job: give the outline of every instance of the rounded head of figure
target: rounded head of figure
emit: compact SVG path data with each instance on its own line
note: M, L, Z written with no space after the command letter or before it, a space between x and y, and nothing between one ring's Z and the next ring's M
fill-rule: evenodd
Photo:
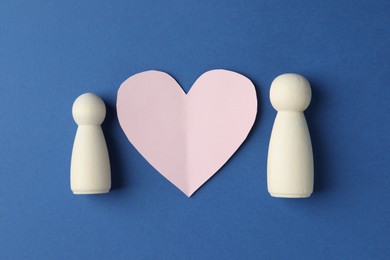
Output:
M79 96L75 101L72 108L72 114L75 121L78 125L100 125L104 121L106 114L106 108L104 103L102 99L96 95L92 93L86 93Z
M302 76L298 74L289 73L287 74L283 74L274 79L271 85L270 94L270 98L272 106L278 111L296 111L298 112L303 111L307 108L310 103L311 99L311 90L309 82Z

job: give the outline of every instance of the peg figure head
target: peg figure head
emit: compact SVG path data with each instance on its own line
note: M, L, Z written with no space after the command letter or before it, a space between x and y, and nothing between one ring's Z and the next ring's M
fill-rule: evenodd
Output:
M72 114L75 121L78 125L100 125L104 121L106 114L106 108L104 103L102 99L96 95L92 93L86 93L79 96L75 101L72 108Z
M311 99L311 90L309 82L302 76L298 74L289 73L287 74L283 74L274 79L271 85L270 94L270 98L272 106L278 111L296 111L298 112L303 111L307 108L310 103Z

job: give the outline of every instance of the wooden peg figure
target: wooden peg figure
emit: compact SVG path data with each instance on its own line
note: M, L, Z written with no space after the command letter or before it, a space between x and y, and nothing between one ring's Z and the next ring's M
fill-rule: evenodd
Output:
M109 157L105 139L100 125L104 121L106 113L106 108L104 103L97 95L90 93L85 93L77 98L73 105L72 112L74 119L78 126L73 148L71 162L71 173L70 177L71 183L71 188L74 194L89 194L108 193L111 187L111 178Z
M270 94L270 100L273 106L278 112L273 127L269 146L267 168L267 180L268 190L271 196L275 197L292 198L304 198L311 196L313 189L313 180L314 173L312 147L310 136L306 120L303 111L309 106L311 99L311 90L309 82L303 76L296 74L283 74L274 79L271 85Z

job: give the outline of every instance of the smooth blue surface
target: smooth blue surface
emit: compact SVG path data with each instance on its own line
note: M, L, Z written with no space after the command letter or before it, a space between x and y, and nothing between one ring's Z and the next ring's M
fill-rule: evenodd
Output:
M0 8L0 259L390 259L390 252L390 1L123 1L31 1L1 0ZM166 71L177 79L186 91L203 72L217 68L234 70L248 76L256 84L259 100L259 113L254 128L246 142L223 168L191 198L187 198L153 169L127 140L119 126L115 112L116 93L120 83L133 74L150 69ZM310 80L313 90L312 103L306 114L312 137L315 160L315 192L310 199L276 199L268 195L266 185L266 161L269 138L275 114L268 98L270 84L274 77L285 72L301 73ZM108 107L108 117L103 125L111 157L113 189L108 195L74 196L69 189L70 157L76 126L71 115L71 106L77 96L88 91L94 92L104 99Z

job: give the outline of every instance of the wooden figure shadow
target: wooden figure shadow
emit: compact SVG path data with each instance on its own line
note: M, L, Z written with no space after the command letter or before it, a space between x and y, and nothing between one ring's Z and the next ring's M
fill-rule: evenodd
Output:
M330 162L327 154L323 136L323 135L327 134L322 131L323 127L321 125L323 122L320 116L320 111L324 108L323 103L323 99L327 97L320 91L324 87L320 87L320 83L312 79L309 79L312 91L312 97L310 105L304 113L307 121L311 137L312 145L313 149L314 169L314 187L313 194L320 193L329 188L328 186L329 182L328 166Z
M119 128L120 129L115 106L114 106L107 102L106 103L106 116L105 120L102 125L102 127L106 140L109 155L111 170L111 179L112 181L111 190L115 190L128 186L127 177L126 179L127 174L126 170L124 166L124 161L121 155L120 146L119 140L116 137Z

